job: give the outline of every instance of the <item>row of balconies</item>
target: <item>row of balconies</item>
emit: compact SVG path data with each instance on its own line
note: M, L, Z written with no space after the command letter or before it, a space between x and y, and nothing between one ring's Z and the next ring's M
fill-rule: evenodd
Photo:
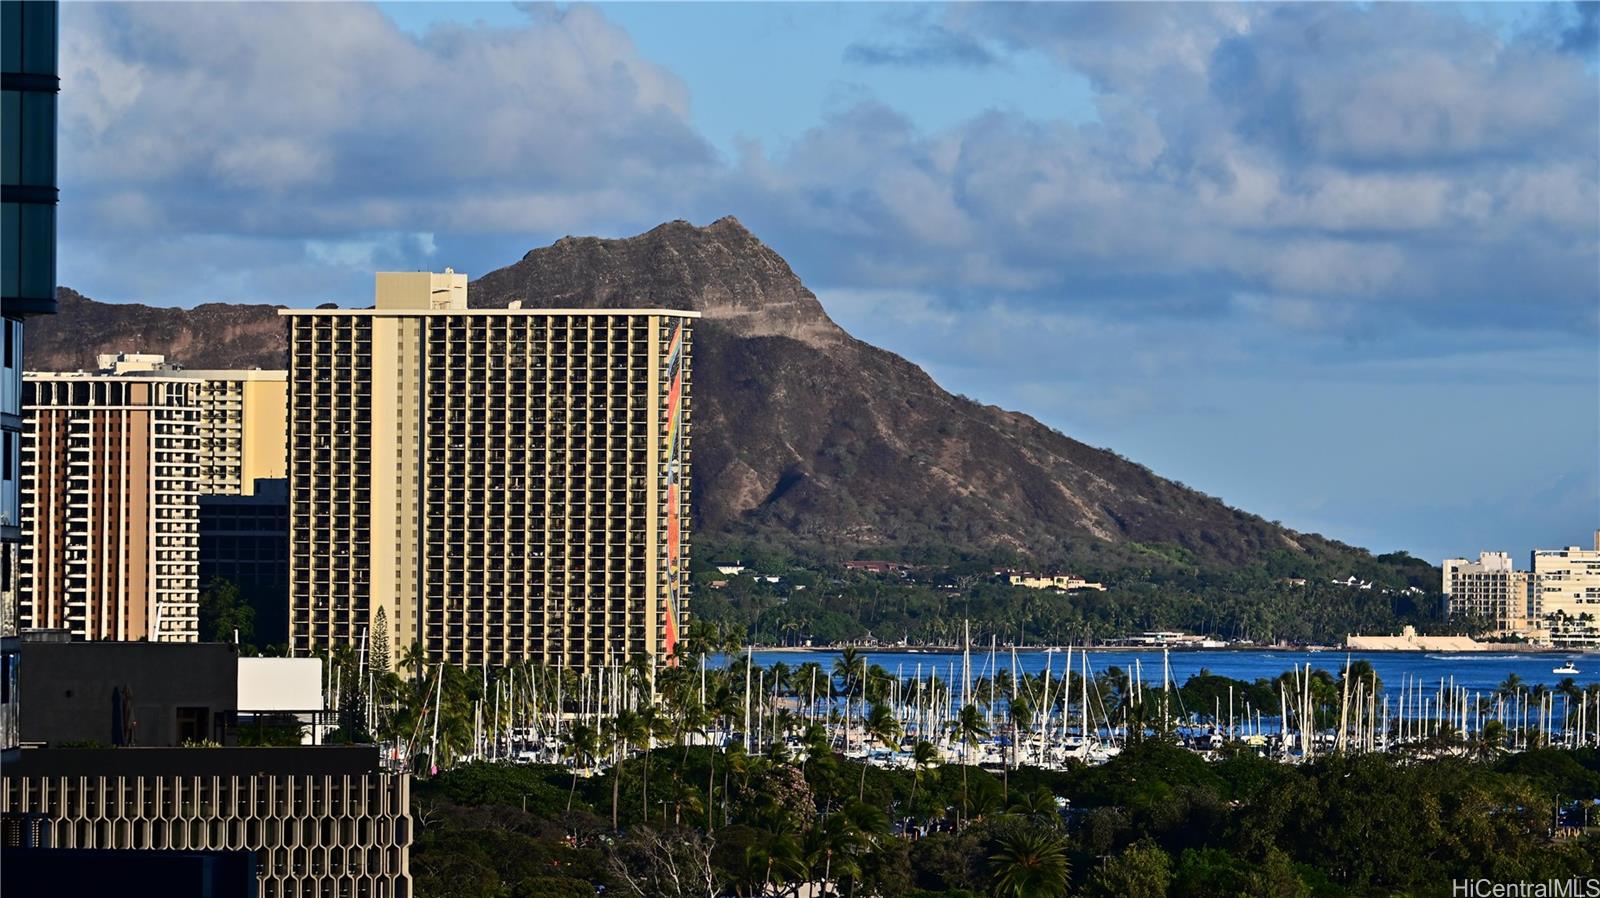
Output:
M428 333L429 347L433 348L445 343L471 342L475 344L514 344L542 340L557 342L568 342L579 340L590 346L602 343L617 345L646 345L647 335L634 328L597 327L570 328L554 323L547 327L518 328L512 327L495 327L493 319L477 319L469 326L463 326L453 321L447 325L430 328Z
M541 411L536 411L525 417L514 409L509 412L496 412L475 416L452 415L447 421L440 413L430 416L423 431L430 435L471 436L503 436L509 433L521 433L531 428L538 428L536 435L559 441L564 438L591 439L603 439L609 436L622 436L631 431L633 435L644 436L644 429L650 422L643 410L637 410L625 417L613 416L598 418L592 421L567 421L560 412L548 417ZM560 433L549 433L547 429L550 424L562 425Z

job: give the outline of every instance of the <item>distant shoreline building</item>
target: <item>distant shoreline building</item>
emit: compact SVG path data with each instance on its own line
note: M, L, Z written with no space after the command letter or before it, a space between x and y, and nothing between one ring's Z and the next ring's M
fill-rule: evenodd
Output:
M1600 530L1596 530L1593 550L1570 546L1560 549L1534 549L1530 554L1530 571L1516 571L1507 552L1481 552L1476 562L1461 558L1446 559L1441 564L1447 615L1475 615L1492 622L1494 635L1519 638L1559 647L1586 648L1600 647Z
M1086 590L1105 591L1106 587L1102 583L1089 581L1075 575L1062 573L1048 573L1044 574L1025 571L998 571L997 574L1005 576L1010 585L1033 589L1064 591Z
M291 646L296 655L321 654L338 645L373 649L375 663L390 664L411 644L421 645L429 661L471 666L534 662L588 669L643 656L661 664L672 654L686 618L691 323L698 313L658 309L470 309L465 274L378 273L375 307L363 310L281 310L290 327Z
M1490 643L1480 642L1464 635L1419 635L1414 626L1406 625L1399 635L1364 635L1352 634L1347 636L1345 648L1355 651L1412 651L1467 652L1486 651L1496 646Z
M1572 546L1561 549L1535 549L1531 554L1532 577L1541 616L1550 642L1560 646L1583 647L1600 646L1600 530L1596 530L1593 550Z
M1502 552L1481 552L1477 561L1470 561L1464 558L1446 559L1442 564L1442 591L1447 601L1446 616L1473 615L1492 623L1494 636L1532 636L1535 629L1533 581L1528 573L1514 570L1509 554Z

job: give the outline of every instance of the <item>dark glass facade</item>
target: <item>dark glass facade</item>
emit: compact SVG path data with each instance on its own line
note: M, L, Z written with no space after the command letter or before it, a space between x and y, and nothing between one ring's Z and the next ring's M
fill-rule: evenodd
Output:
M0 292L7 318L55 312L55 218L58 193L56 182L56 111L59 80L57 69L58 6L53 2L0 0L0 77L3 81L0 132L3 137L3 243L0 253Z
M0 539L12 544L20 538L20 450L23 317L55 312L56 108L59 83L57 72L57 3L0 0L0 142L3 146L0 181L0 305L4 319L0 329L4 342L3 376L0 380ZM12 563L11 547L4 548L5 563Z
M199 582L204 591L215 577L231 581L239 588L241 596L255 611L253 644L261 646L288 644L289 562L289 508L288 485L286 479L256 479L253 495L202 495L199 499Z
M0 297L0 336L4 342L3 366L0 370L0 640L0 663L7 686L14 685L19 667L15 637L18 550L21 537L20 466L23 351L23 319L30 315L53 314L56 308L56 186L58 66L58 4L52 0L0 0ZM7 688L0 699L0 750L17 745L17 704L15 690Z

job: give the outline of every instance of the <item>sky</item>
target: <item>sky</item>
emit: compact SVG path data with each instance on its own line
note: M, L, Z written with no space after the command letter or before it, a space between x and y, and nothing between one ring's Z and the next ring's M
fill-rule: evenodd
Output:
M1588 543L1600 521L1600 4L863 4L71 3L62 6L59 282L97 299L187 306L208 301L369 304L373 270L491 271L567 234L626 237L673 218L704 224L731 213L782 255L851 334L909 357L950 390L1017 410L1256 514L1379 551L1403 549L1426 558Z

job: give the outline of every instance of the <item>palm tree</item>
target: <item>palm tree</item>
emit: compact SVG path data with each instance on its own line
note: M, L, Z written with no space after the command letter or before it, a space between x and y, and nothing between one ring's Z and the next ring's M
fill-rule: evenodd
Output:
M1524 684L1523 679L1515 673L1511 673L1507 677L1498 687L1498 694L1509 697L1517 694Z
M1491 719L1484 723L1473 746L1477 755L1482 759L1488 760L1497 756L1503 747L1505 739L1505 727L1500 721Z
M825 758L831 759L832 753L832 748L827 728L824 724L814 723L807 726L801 737L806 750L806 756L801 765L801 773L805 774L807 767L814 759L820 761Z
M861 871L857 855L865 840L853 825L846 814L836 813L824 818L806 832L803 851L804 861L814 875L820 867L821 881L829 894L838 895L834 883L835 876L857 878Z
M809 714L815 710L811 704L813 684L817 684L825 696L827 692L826 682L828 675L820 663L812 661L807 661L798 666L791 677L796 694L804 697Z
M645 819L649 819L648 802L650 766L652 745L658 735L665 735L670 722L661 716L654 705L647 705L636 714L639 720L638 739L634 744L634 748L642 748L644 752L644 765L642 799L642 806Z
M1044 825L1053 830L1060 828L1061 819L1054 795L1046 787L1040 786L1032 792L1020 795L1018 800L1010 805L1007 812L1025 817L1032 823Z
M1342 674L1340 680L1341 688L1346 678L1350 682L1352 690L1357 682L1362 683L1374 692L1381 691L1383 684L1382 678L1378 677L1372 664L1367 659L1357 659L1350 662L1348 671Z
M913 778L910 799L908 803L908 809L915 813L914 808L917 787L925 772L939 761L938 749L926 739L919 739L912 750Z
M962 747L961 755L963 798L963 814L968 809L968 750L978 745L981 740L989 736L989 731L977 707L970 703L962 707L955 724L955 735Z
M1006 762L1003 754L1003 800L1009 802L1009 767L1016 763L1018 744L1023 732L1031 727L1034 713L1031 705L1024 693L1019 693L1008 703L1007 714L1011 724L1010 753L1010 764Z
M402 651L396 665L411 674L413 679L419 682L427 667L427 652L419 642L414 642Z
M641 741L644 728L639 716L630 710L623 710L604 724L607 730L604 734L604 739L613 756L612 826L614 831L619 831L620 781L623 759L630 748Z
M999 837L996 851L989 858L994 893L1001 898L1060 898L1067 893L1070 865L1064 840L1052 832L1029 828L1016 828Z
M794 684L792 678L793 672L784 662L778 661L768 671L767 687L781 696L790 695Z
M855 646L847 646L841 650L840 657L835 663L834 677L841 679L841 688L845 699L844 720L844 747L848 751L850 738L850 720L851 698L858 685L857 670L865 671L866 659Z
M578 723L562 735L563 754L570 759L573 766L573 773L567 810L570 814L580 769L592 764L597 750L597 738L593 729L586 724Z
M887 705L880 703L872 705L864 724L865 736L891 749L895 747L901 733L901 724ZM862 772L858 800L864 801L864 789L867 769L870 765L865 757L862 762Z
M763 881L759 894L773 894L775 885L782 886L791 881L801 881L807 874L807 867L801 846L791 833L781 829L758 844L747 847L746 865L759 866Z

